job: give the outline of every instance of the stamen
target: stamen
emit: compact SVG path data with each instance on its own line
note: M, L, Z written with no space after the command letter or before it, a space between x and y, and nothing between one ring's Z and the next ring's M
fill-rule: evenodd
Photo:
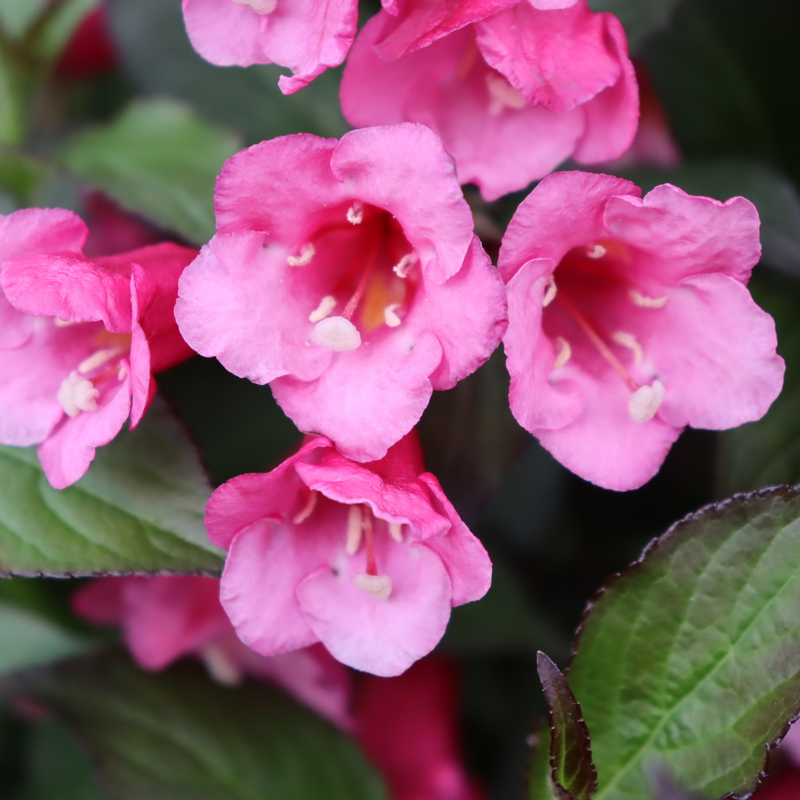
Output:
M201 649L201 657L210 676L218 683L225 686L235 686L241 683L243 679L242 671L232 658L226 649L218 644L209 644Z
M309 316L309 322L316 323L328 317L331 312L337 303L334 297L330 295L323 297L319 305Z
M121 383L128 375L128 369L120 364L117 374L118 379Z
M543 307L549 306L555 298L557 294L557 286L553 275L550 275L548 279L546 290L542 302Z
M363 526L363 519L361 505L351 505L349 511L345 552L349 555L355 555L361 545Z
M391 594L393 589L393 584L391 578L387 575L374 575L362 573L355 576L354 582L356 587L370 594L380 600L386 601Z
M268 14L274 11L277 6L277 0L233 0L241 5L250 7L254 11L259 14L264 15Z
M594 246L587 246L587 251L586 255L592 259L597 259L601 258L607 254L607 249L603 245L599 244L595 244Z
M393 270L396 275L401 278L406 278L411 267L418 261L418 257L416 253L412 252L402 257L399 263L393 267Z
M93 411L97 409L96 399L100 394L91 381L78 375L77 371L72 371L62 383L57 394L58 401L68 416L75 417L82 411Z
M570 360L572 353L571 347L568 341L562 337L558 337L557 342L559 346L559 352L554 362L553 369L557 369L565 365Z
M56 317L54 320L55 327L68 327L79 323L74 321L64 320Z
M78 372L85 375L93 371L110 360L114 357L120 354L120 350L116 348L111 348L99 350L79 364L78 368Z
M287 262L291 267L305 266L311 262L316 252L313 244L309 243L302 246L299 256L287 256Z
M650 386L643 386L636 390L631 396L629 400L628 409L630 417L634 422L641 423L648 421L654 417L661 405L663 401L665 393L665 388L661 382L657 380Z
M643 349L634 335L623 331L613 332L611 337L615 342L631 350L634 355L634 364L638 365L642 363L643 359Z
M397 327L401 324L401 320L396 311L403 306L399 303L395 303L388 306L384 310L384 321L387 326L391 328Z
M506 78L498 73L490 73L486 75L486 83L490 98L490 104L489 111L490 115L495 116L501 113L506 107L517 110L527 107L527 102L517 89L510 84Z
M629 298L638 306L646 308L661 308L665 306L669 298L665 296L658 298L649 297L634 289L629 289Z
M402 525L397 523L389 522L387 524L389 533L392 539L399 543L403 543Z
M319 494L317 491L311 490L304 507L294 516L293 521L294 524L300 524L309 518L313 512L317 503Z
M363 222L364 214L363 202L356 200L348 210L346 215L347 221L354 225L358 225Z
M335 352L341 352L355 350L361 345L361 337L359 332L352 322L342 316L327 317L316 324L312 337L312 341Z

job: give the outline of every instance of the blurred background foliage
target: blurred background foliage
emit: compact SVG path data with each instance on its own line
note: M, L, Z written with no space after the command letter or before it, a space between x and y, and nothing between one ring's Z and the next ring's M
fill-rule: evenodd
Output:
M435 395L420 425L429 468L496 561L495 585L484 602L457 609L440 649L457 659L462 669L462 706L467 762L495 799L521 797L533 719L545 709L535 674L535 650L544 649L563 667L585 604L609 576L637 557L646 543L675 521L715 499L772 484L800 482L800 145L800 104L795 100L800 79L800 7L788 0L592 0L594 9L616 12L627 27L633 51L647 67L683 158L676 169L625 168L620 171L647 189L666 179L690 192L724 199L740 193L752 198L762 214L764 257L750 284L757 302L776 318L781 352L788 364L785 392L762 421L722 434L687 430L672 450L660 474L641 490L618 495L585 483L556 463L510 416L502 352L453 390ZM0 213L27 205L64 206L88 214L87 191L98 189L170 239L200 245L214 233L213 184L221 163L243 145L299 131L334 137L348 130L337 105L340 70L331 70L298 94L284 98L277 89L278 67L218 69L204 62L190 47L182 25L179 0L110 0L106 3L116 62L89 79L60 71L59 57L76 24L98 0L0 0ZM231 376L217 362L196 357L160 376L158 385L187 428L215 485L241 472L270 470L300 440L297 432L273 401L269 390ZM34 708L0 711L0 799L87 800L99 794L85 757L61 723ZM0 673L22 664L7 655L11 644L28 665L90 650L103 642L74 621L65 609L72 582L17 578L0 582ZM476 211L501 231L524 192L489 205L475 201ZM130 676L121 668L94 676L112 706L113 688L150 679ZM153 678L136 707L158 719L156 693L162 678ZM145 743L151 758L169 760L170 752ZM362 2L363 18L378 9L378 2ZM178 727L200 724L176 716ZM70 708L75 696L65 691L63 703ZM496 248L497 239L487 234L487 249Z

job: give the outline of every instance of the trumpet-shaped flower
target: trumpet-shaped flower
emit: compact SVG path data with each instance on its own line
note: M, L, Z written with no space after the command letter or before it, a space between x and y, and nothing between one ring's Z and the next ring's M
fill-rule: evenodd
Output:
M274 63L291 69L293 76L281 76L278 87L288 95L302 88L328 68L337 66L343 62L355 37L358 19L357 0L183 0L182 7L187 33L192 44L199 54L208 61L219 66L244 66Z
M444 633L452 607L481 598L490 587L491 563L481 544L465 527L432 474L423 472L418 441L413 433L392 447L382 460L361 465L342 456L325 437L312 437L298 452L269 474L248 474L234 478L216 490L207 505L206 526L211 540L229 551L222 579L221 601L240 638L255 651L269 657L320 642L343 664L382 676L396 676L434 648Z
M347 671L319 645L272 658L265 658L252 652L237 637L219 602L220 580L199 576L158 576L142 577L103 578L86 584L73 596L72 605L76 614L97 626L121 626L125 644L139 665L147 670L162 670L181 657L192 656L201 660L216 681L231 685L238 683L246 676L274 682L318 713L344 728L351 727L349 707L351 686Z
M435 135L421 125L404 125L349 132L340 141L299 134L264 142L235 155L222 170L215 190L218 232L181 279L175 314L186 341L204 356L216 356L230 372L261 384L270 383L277 402L302 431L329 436L346 456L361 461L377 460L417 423L434 389L448 389L483 363L498 344L507 323L503 283L473 233L472 216L456 180L452 161Z
M427 0L399 0L372 18L358 34L346 66L341 91L343 113L354 126L369 126L411 121L423 123L438 133L455 159L461 183L475 182L489 201L545 176L569 156L586 165L617 158L629 148L636 131L639 113L637 84L623 28L612 14L591 12L586 0L529 0L458 3Z
M547 177L518 208L501 245L499 268L508 285L509 325L504 341L511 381L510 402L515 418L570 470L603 487L619 490L635 489L653 477L684 426L720 430L762 418L781 390L785 363L777 354L774 320L756 305L745 285L760 256L758 211L741 196L724 202L692 196L669 184L657 187L642 199L640 190L628 181L604 175L568 172Z
M96 447L107 443L117 434L130 414L131 427L136 426L149 405L156 387L152 374L173 365L192 354L180 336L172 312L180 273L197 252L174 244L162 244L108 257L86 258L81 251L88 232L80 217L61 209L25 209L0 219L0 281L4 295L0 302L0 443L25 447L37 443L40 460L49 481L56 488L64 488L79 479L90 466Z

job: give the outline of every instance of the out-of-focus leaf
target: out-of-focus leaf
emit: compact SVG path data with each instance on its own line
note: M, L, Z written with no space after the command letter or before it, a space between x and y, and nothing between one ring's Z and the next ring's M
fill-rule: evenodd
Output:
M168 100L134 102L117 120L109 125L80 134L61 152L59 160L69 172L106 193L122 206L140 214L162 227L174 230L192 242L203 243L213 236L215 229L213 198L216 177L224 161L238 150L239 142L236 136L202 120L184 105Z
M7 35L14 39L19 39L24 35L47 6L48 0L0 0L0 26Z
M299 92L290 96L283 96L277 88L278 76L288 71L275 66L220 69L205 62L192 48L185 34L179 0L110 0L111 25L125 71L139 91L145 95L170 96L186 101L206 118L236 129L250 143L301 131L328 137L338 137L349 129L340 112L338 94L340 70L329 70Z
M42 162L27 155L0 147L0 188L11 194L23 205L28 205L31 198L36 188L52 171Z
M24 117L24 106L22 92L21 79L17 67L6 50L0 44L0 145L16 145L20 143L23 137L25 124Z
M179 425L160 403L155 403L135 432L122 432L115 441L100 450L88 474L72 487L59 492L49 486L38 464L35 449L0 447L0 571L7 574L63 576L137 572L217 572L221 566L220 551L207 540L202 520L210 488L193 449Z
M768 165L740 160L687 162L677 169L657 169L651 168L626 171L625 175L646 191L661 183L671 182L690 194L709 196L722 201L738 195L746 197L757 206L761 220L761 239L765 263L800 277L800 199L792 182L778 171Z
M88 641L25 609L0 602L0 673L46 663L70 656L86 653L92 647Z
M53 5L47 16L46 21L33 44L37 56L46 62L57 58L67 44L74 31L91 9L98 5L101 0L61 0Z
M590 7L597 12L610 12L617 16L624 25L628 38L630 50L635 52L649 35L663 28L669 23L670 16L681 0L590 0Z
M352 741L269 685L251 682L235 690L212 684L198 665L182 664L161 674L144 673L117 654L79 660L21 674L6 686L10 693L31 698L48 706L76 733L91 753L107 796L113 800L249 800L264 798L271 800L386 800L382 784Z
M592 761L591 745L589 732L581 715L581 710L564 676L548 656L541 652L537 656L537 667L539 676L548 705L551 739L550 754L553 789L559 800L589 800L597 790L597 774Z
M765 746L779 738L800 704L800 489L781 488L740 496L692 514L650 545L641 560L612 580L595 600L583 623L568 678L592 737L592 751L600 785L594 800L652 800L651 776L660 769L679 777L684 790L706 797L749 797L765 764Z
M88 757L74 737L62 723L51 717L35 725L31 733L26 763L28 779L21 800L104 800L93 776L92 767Z

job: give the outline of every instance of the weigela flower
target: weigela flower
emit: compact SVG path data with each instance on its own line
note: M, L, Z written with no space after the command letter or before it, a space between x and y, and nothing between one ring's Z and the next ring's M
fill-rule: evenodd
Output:
M25 209L0 219L0 281L5 297L0 297L0 444L23 446L36 444L44 471L54 488L65 488L85 474L98 446L108 443L119 431L128 417L135 428L151 401L156 388L152 374L180 362L192 353L180 336L172 313L179 275L198 251L166 243L108 257L86 258L81 251L88 232L80 217L63 209Z
M208 61L219 66L244 66L274 63L289 68L294 75L279 77L279 87L284 94L291 94L302 88L328 68L337 66L343 62L355 37L358 19L357 0L183 0L182 5L187 34L195 50Z
M510 402L515 418L570 470L603 487L619 490L634 489L649 480L658 470L673 442L687 425L717 431L762 418L781 390L785 363L777 354L774 320L755 304L746 286L760 253L758 213L752 203L740 196L724 202L692 196L669 184L659 186L641 200L641 190L628 181L604 175L565 171L546 178L517 209L502 243L498 266L508 286L509 326L504 342L511 379Z
M612 14L591 12L586 0L546 2L530 0L461 3L426 0L399 0L370 20L356 38L346 66L341 89L342 109L347 119L355 126L382 125L406 121L422 122L438 133L455 159L461 183L477 183L487 201L521 188L551 171L569 156L584 164L596 163L620 157L632 142L638 122L638 90L623 28Z
M297 699L344 729L352 726L349 708L351 686L347 670L335 660L319 645L272 658L265 658L252 652L237 637L219 602L219 580L200 576L159 576L147 577L103 578L86 583L72 598L72 608L77 615L96 625L121 627L125 644L139 665L146 670L162 670L181 657L192 656L201 659L214 679L223 684L236 685L247 676L276 683Z
M229 551L222 579L221 601L240 638L259 654L276 655L321 641L334 657L346 665L382 676L396 676L434 648L444 633L452 607L479 599L489 590L492 564L479 541L470 533L442 492L434 476L423 471L419 444L414 432L392 447L384 459L363 465L344 458L325 437L312 437L299 451L270 473L239 475L216 490L207 505L206 526L210 539Z
M465 769L460 745L458 705L458 676L453 664L435 657L429 657L417 663L401 676L386 679L368 676L362 681L355 712L357 737L364 751L385 777L393 800L481 800L485 795L470 778Z
M216 189L217 233L181 278L175 314L186 341L204 356L216 356L230 372L261 384L270 383L277 402L302 431L329 436L346 456L361 461L377 460L417 423L434 389L447 389L480 366L497 346L507 323L503 283L473 233L472 216L456 180L452 161L435 135L421 125L404 125L349 132L338 142L300 133L261 143L231 158L221 172Z

